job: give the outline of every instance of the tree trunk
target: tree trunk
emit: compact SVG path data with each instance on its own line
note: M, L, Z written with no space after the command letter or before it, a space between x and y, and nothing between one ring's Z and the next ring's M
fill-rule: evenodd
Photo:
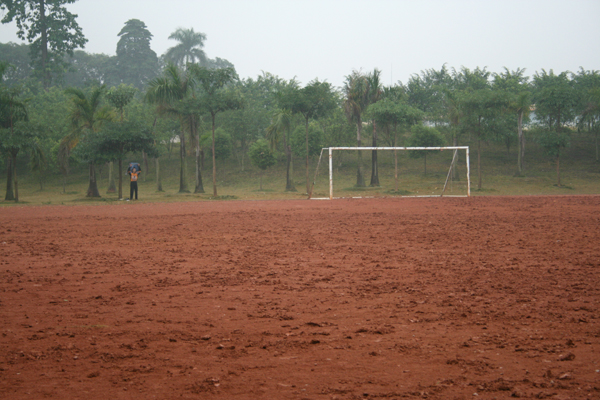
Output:
M356 187L362 188L367 186L364 179L363 169L362 154L360 150L357 150L357 180ZM362 121L359 117L357 124L357 147L362 147L361 135L362 125Z
M457 152L454 165L452 167L452 179L458 181L459 179L459 172L457 167L459 159L459 155ZM453 146L458 146L458 139L456 135L454 133L453 138Z
M12 157L11 156L7 157L7 182L5 200L11 201L16 199L15 198L13 188L13 170Z
M482 186L482 182L481 163L481 159L480 154L481 156L481 151L480 147L481 141L478 135L477 143L477 147L478 155L477 153L478 169L478 190L481 190Z
M145 172L142 176L144 183L146 180L146 175L148 174L149 168L148 158L146 152L142 150L143 164L144 162Z
M309 139L308 134L309 136L308 129L308 117L305 118L305 122L306 138L305 137L306 145L306 164L305 162L306 168L306 194L310 194L310 188L309 167Z
M159 192L163 192L161 177L160 172L160 170L159 157L155 158L156 175L156 179L157 191Z
M87 191L86 197L101 197L98 190L97 184L95 167L93 163L89 163L89 185Z
M119 177L118 182L119 180L118 189L118 198L119 200L123 199L122 190L122 183L123 178L122 167L122 159L121 156L118 160L118 175Z
M595 135L595 139L596 161L599 161L599 151L598 130L596 130Z
M204 160L204 152L200 153L200 134L196 132L196 186L194 189L194 193L204 193L204 186L202 183L202 167L204 163L203 158Z
M211 114L212 118L212 151L213 173L213 197L217 197L216 173L216 164L215 143L215 114Z
M395 148L394 153L395 175L395 192L397 193L399 189L398 174L398 158L397 151ZM394 147L397 147L397 139L396 134L394 129Z
M286 158L286 191L296 192L297 190L293 184L293 180L291 176L292 172L292 154L291 147L285 143L284 146L285 146Z
M259 180L259 190L262 191L263 191L262 182L263 175L263 171L261 169Z
M116 191L116 186L114 176L114 164L111 160L111 162L109 162L109 184L108 188L107 193L115 193ZM119 199L121 198L121 194L119 191Z
M13 169L12 167L13 172L14 192L14 201L17 202L19 201L18 184L17 176L16 159L16 153L12 158L12 163Z
M370 184L371 187L376 187L380 186L378 175L378 154L377 150L372 150L372 172ZM377 135L376 124L377 123L373 122L373 131L372 146L377 148Z
M557 186L559 187L561 186L560 173L560 156L558 151L557 154L556 162L557 180Z
M180 184L179 193L189 193L186 176L187 176L186 150L185 147L185 136L183 132L180 135Z
M523 160L524 144L522 124L523 117L523 113L519 111L518 116L518 166L517 175L520 176L523 174Z

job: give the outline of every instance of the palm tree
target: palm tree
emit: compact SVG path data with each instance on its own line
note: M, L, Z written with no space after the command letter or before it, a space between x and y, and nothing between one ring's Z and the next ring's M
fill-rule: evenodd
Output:
M71 132L61 140L60 146L64 152L68 153L90 132L97 132L104 121L113 120L112 110L107 106L101 106L101 100L106 88L105 85L93 88L88 97L81 89L75 88L69 88L65 90L66 94L71 96L71 108L69 112L69 117L71 124ZM92 159L89 163L89 184L86 197L100 197L97 185L94 163Z
M383 92L380 78L381 74L381 70L375 69L372 73L367 76L369 96L369 104L374 104L382 98ZM380 186L378 175L377 150L372 150L372 172L370 184L371 187ZM372 120L373 127L372 144L373 147L377 147L377 125L375 120Z
M207 60L206 54L202 49L204 46L204 42L206 39L206 34L198 32L195 32L193 28L187 29L179 28L168 37L179 42L180 43L168 49L165 55L165 58L181 68L190 63L196 63L198 60L201 64L205 64Z
M201 67L196 64L190 64L190 73L193 77L193 81L198 85L198 97L190 100L190 108L198 112L203 112L210 115L212 130L212 153L213 175L213 196L217 198L216 173L215 131L216 125L216 115L224 111L242 108L242 100L238 93L228 89L228 85L239 79L237 74L234 68L209 69L205 67Z
M283 144L286 157L286 191L297 191L291 178L292 164L292 153L290 139L292 125L293 115L291 111L287 109L280 109L273 114L272 122L266 131L266 135L271 145L271 149L275 148L281 139L283 139Z
M180 139L180 184L179 193L189 193L187 182L186 175L187 166L186 157L185 130L188 126L193 139L196 132L197 119L195 113L191 112L186 105L186 99L189 99L192 93L192 83L188 74L183 74L175 64L169 63L165 69L162 77L156 78L149 83L149 87L145 97L146 102L157 105L157 113L164 115L170 115L179 118L181 126ZM196 189L199 189L198 181L201 182L201 176L197 167L197 182Z
M349 121L355 123L357 127L357 147L362 147L362 115L369 104L369 86L367 78L359 71L353 71L350 75L346 76L346 81L343 90L346 97L344 104L344 111ZM357 180L356 187L366 187L364 178L361 152L357 150L357 159L358 163L357 170Z

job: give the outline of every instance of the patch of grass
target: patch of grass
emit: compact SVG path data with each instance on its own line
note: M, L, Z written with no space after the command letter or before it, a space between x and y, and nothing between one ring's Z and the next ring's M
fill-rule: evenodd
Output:
M559 189L574 190L574 188L570 186L566 185L561 185L555 184L552 186L559 188Z
M347 191L374 191L381 190L381 187L358 187L354 186L352 187L348 187L340 190Z
M384 192L394 195L401 195L403 196L408 195L412 195L413 193L411 191L405 190L400 189L396 191L395 189L391 189L389 190Z

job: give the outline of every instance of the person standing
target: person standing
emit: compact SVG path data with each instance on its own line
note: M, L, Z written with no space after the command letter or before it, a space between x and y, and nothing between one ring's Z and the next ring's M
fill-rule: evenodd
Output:
M128 200L133 200L134 193L135 195L135 200L139 199L138 198L138 179L139 175L141 172L141 168L139 168L139 164L135 163L131 163L130 166L127 171L130 177L130 199Z

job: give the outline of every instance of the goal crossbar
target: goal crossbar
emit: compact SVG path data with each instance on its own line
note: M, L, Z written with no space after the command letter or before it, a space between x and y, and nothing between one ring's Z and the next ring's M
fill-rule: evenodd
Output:
M444 187L444 191L447 183L450 176L450 172L455 163L456 155L456 150L465 150L466 154L467 184L467 197L470 197L470 173L469 150L469 146L448 146L446 147L331 147L322 149L321 154L322 156L323 150L327 149L329 154L329 199L333 200L333 166L332 159L334 150L390 150L421 150L432 151L453 150L455 151ZM443 191L440 197L442 197L444 192ZM316 179L316 172L315 177Z

